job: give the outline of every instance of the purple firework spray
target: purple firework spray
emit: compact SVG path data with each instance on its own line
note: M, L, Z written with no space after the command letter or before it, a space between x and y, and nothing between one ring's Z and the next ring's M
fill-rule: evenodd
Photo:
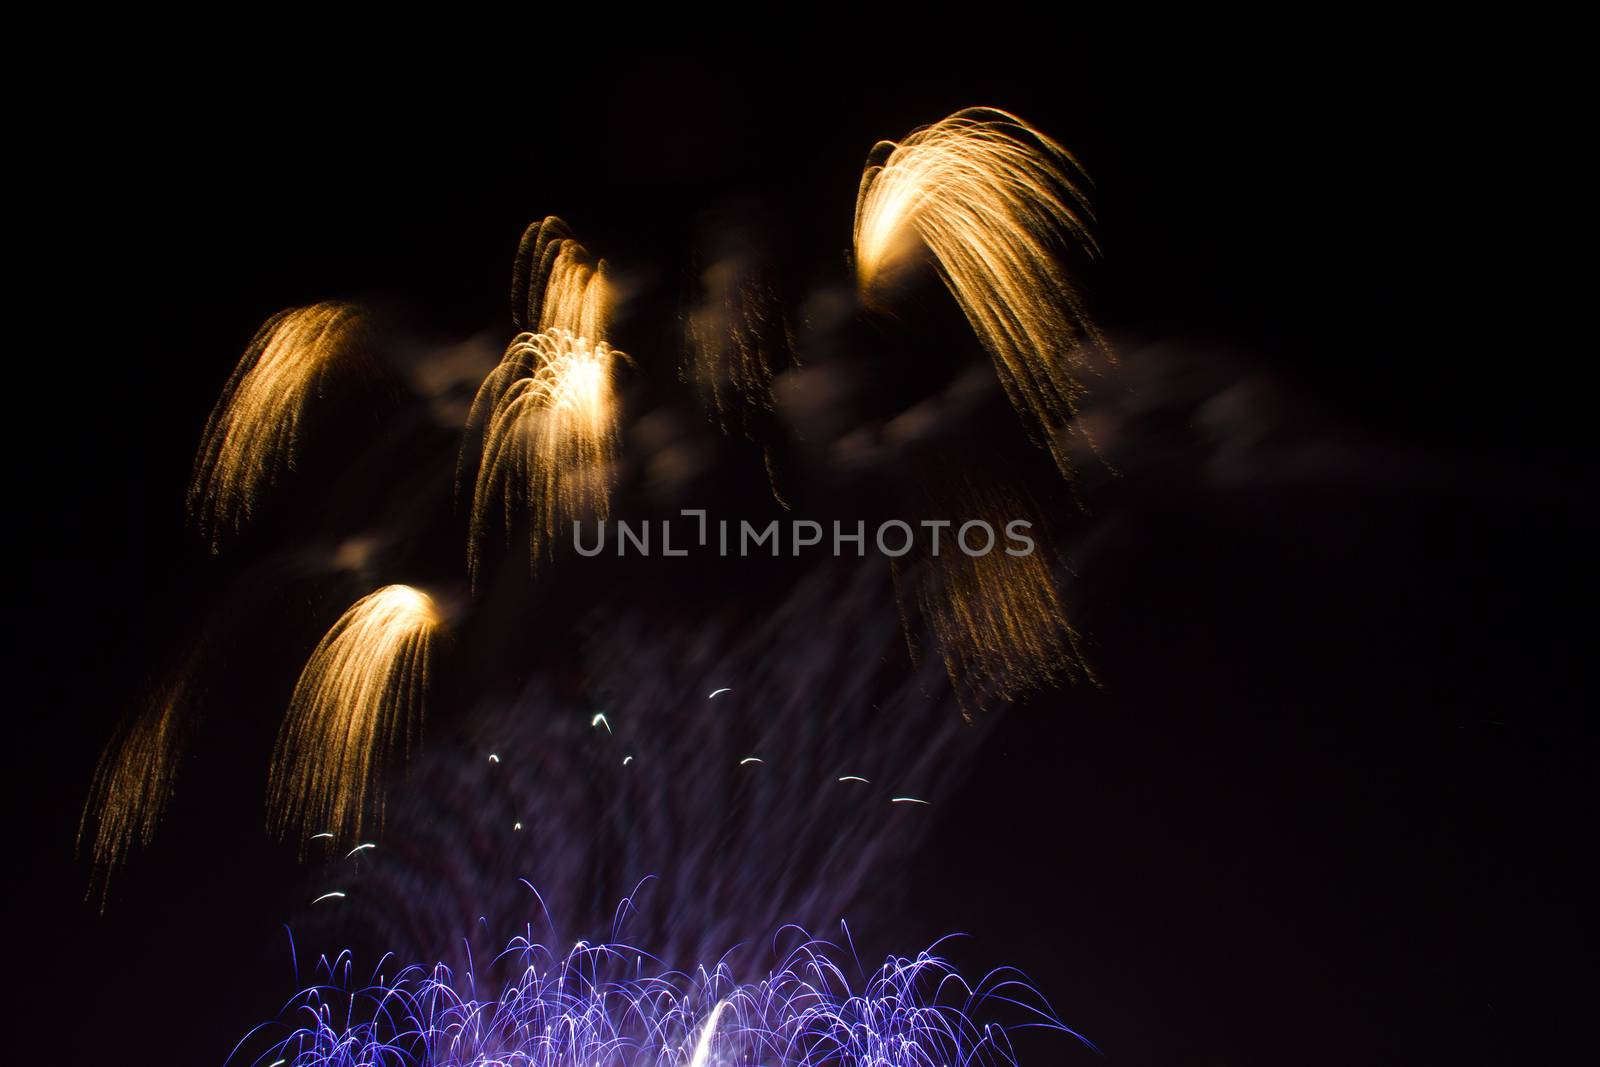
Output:
M349 953L318 960L316 981L290 999L279 1022L259 1027L244 1039L227 1062L252 1067L699 1067L763 1064L778 1067L969 1067L1016 1063L1010 1035L1028 1028L1056 1031L1095 1047L1065 1026L1020 972L1000 969L970 983L932 947L912 958L892 957L865 974L844 926L840 945L813 939L791 926L773 938L777 966L756 982L740 982L722 959L687 971L665 969L652 955L620 942L595 945L580 941L564 953L534 940L531 933L516 938L479 972L469 957L467 967L409 965L388 973L393 957L387 955L366 985L357 985ZM632 906L625 901L618 922Z

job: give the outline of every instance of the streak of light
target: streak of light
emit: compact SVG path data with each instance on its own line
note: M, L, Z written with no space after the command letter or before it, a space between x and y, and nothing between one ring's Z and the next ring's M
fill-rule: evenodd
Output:
M598 713L591 719L591 727L604 725L608 732L608 734L613 732L608 720L603 713Z
M708 695L708 699L713 699L723 693L730 692L731 688L723 687L725 688L720 688L713 691Z
M329 899L342 899L347 895L341 891L334 891L322 895L312 901L313 905Z
M706 1067L716 1026L720 1017L729 1004L726 1000L722 1000L714 1007L702 1029L695 1048L689 1067Z
M357 846L348 853L346 858L350 858L365 850L372 849L376 847L374 843L364 843Z
M757 757L748 757L740 760L740 766L753 763L763 763L764 761Z
M891 798L891 802L896 803L910 803L922 805L927 805L931 802L917 798L907 796L905 797L895 797Z

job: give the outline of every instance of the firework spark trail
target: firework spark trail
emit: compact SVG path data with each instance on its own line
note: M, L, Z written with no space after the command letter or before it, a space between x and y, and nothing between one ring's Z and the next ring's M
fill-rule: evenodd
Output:
M366 815L382 815L381 793L374 803L368 795L398 737L408 747L422 715L434 639L442 624L430 597L406 585L389 585L357 601L335 623L315 649L297 683L275 746L268 793L272 825L281 836L300 828L327 828L356 837Z
M902 142L882 142L872 151L857 194L854 241L858 286L871 300L921 245L931 251L940 275L993 360L1003 386L1036 443L1050 451L1060 472L1071 481L1075 474L1068 443L1085 390L1081 380L1097 353L1109 357L1110 348L1090 317L1059 256L1072 243L1093 256L1098 251L1087 225L1092 219L1082 187L1082 169L1061 145L1013 114L974 107L912 132Z
M772 387L774 375L795 362L795 337L775 286L766 278L772 271L747 257L728 256L709 266L700 276L705 298L687 313L685 327L688 355L683 375L706 395L724 433L738 430L756 440L758 419L774 410Z
M513 320L519 329L536 334L559 328L595 344L606 339L615 296L605 261L593 258L558 217L550 216L528 227L521 239L514 268L511 299Z
M457 477L464 481L468 451L476 440L480 453L472 497L468 557L474 582L481 569L487 528L497 504L502 511L508 541L518 512L527 512L530 567L536 567L540 555L552 549L559 528L567 519L589 514L606 517L617 443L619 414L613 386L613 364L627 357L601 341L595 343L558 327L543 333L522 333L514 339L500 365L485 379L473 402Z
M306 407L319 392L332 364L358 353L368 324L364 312L348 303L326 302L279 312L262 325L239 362L210 414L195 461L188 496L189 514L216 553L227 535L240 530L249 518L261 492L294 463Z
M689 971L656 970L653 958L628 944L579 944L564 956L532 940L531 927L480 973L416 964L357 988L348 954L318 962L319 981L290 999L278 1024L256 1028L227 1059L229 1065L284 1063L289 1067L352 1067L387 1063L412 1067L683 1067L703 1067L706 1063L855 1067L980 1067L1017 1063L1011 1037L1024 1029L1040 1029L1074 1037L1090 1050L1095 1046L1067 1027L1019 972L1000 969L971 984L932 948L910 958L892 956L872 973L852 980L849 953L830 943L805 939L760 980L741 984L721 962ZM488 972L508 972L497 997L485 998L477 992ZM266 1045L277 1026L289 1032Z
M88 840L90 861L95 871L89 887L91 897L98 886L103 909L111 871L124 862L135 845L149 845L172 797L181 748L185 686L181 681L156 698L107 746L97 765L79 825L76 847L81 851Z
M305 915L314 930L424 958L455 958L461 915L487 916L495 927L515 921L525 905L515 879L531 877L554 908L591 925L597 901L617 900L645 875L656 876L635 920L642 935L675 965L686 965L788 920L819 929L850 913L892 914L907 884L896 873L940 820L940 809L980 746L990 719L966 726L938 656L908 663L899 613L881 563L844 559L816 564L774 603L724 602L707 615L628 594L593 605L578 674L592 680L580 694L536 679L515 698L487 697L469 713L461 743L428 746L392 807L380 850L364 868L336 932ZM930 809L891 802L901 794L932 800ZM591 724L601 707L615 734ZM713 685L730 682L732 688L708 702Z
M751 255L729 255L712 264L700 275L706 297L685 316L686 354L681 376L696 387L725 435L738 432L761 448L770 488L779 505L789 507L779 485L771 447L779 432L773 386L775 375L797 364L795 336L776 288L768 278L774 273L764 260Z
M292 640L270 621L291 615L314 586L328 576L330 562L324 553L312 551L283 554L243 571L182 641L184 653L151 696L114 734L99 758L80 821L77 843L80 851L86 850L92 868L88 894L108 906L111 876L129 857L134 846L148 844L169 806L186 748L213 701L240 697L230 670L232 650L243 643L266 655L290 654Z
M985 520L998 532L1012 519L1028 516L1036 549L1025 557L998 550L972 557L948 541L936 557L925 551L909 567L896 560L892 569L908 643L914 657L917 653L914 616L927 622L951 683L968 717L996 702L1010 702L1064 681L1097 680L1082 650L1080 637L1068 620L1052 566L1052 556L1038 511L998 481L946 477L934 495L953 501L954 513Z

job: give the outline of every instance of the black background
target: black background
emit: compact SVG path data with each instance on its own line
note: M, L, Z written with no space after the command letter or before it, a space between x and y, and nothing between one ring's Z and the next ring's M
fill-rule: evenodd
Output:
M1425 487L1296 496L1255 493L1200 505L1177 497L1110 555L1114 596L1092 624L1106 690L1019 709L1002 724L978 772L911 875L927 886L929 932L958 927L1028 971L1064 1016L1118 1063L1516 1062L1573 1022L1563 964L1576 953L1578 794L1588 760L1578 679L1588 650L1580 527L1590 479L1573 348L1551 342L1543 313L1510 310L1544 265L1524 244L1545 169L1526 106L1492 64L1439 64L1427 48L1344 47L1311 54L1102 52L1094 43L973 62L960 47L827 50L784 60L733 44L550 64L552 42L483 61L503 76L475 80L418 62L356 78L323 75L328 55L192 70L102 67L84 104L22 117L32 192L12 206L31 242L10 315L38 331L13 352L12 517L33 547L14 550L11 689L13 906L7 955L17 1062L214 1062L290 988L269 945L285 883L251 809L259 775L194 763L157 845L138 857L107 916L82 901L87 875L71 851L92 763L113 726L157 675L196 607L228 579L183 529L183 486L206 411L255 325L276 308L337 295L400 307L420 336L456 339L502 319L510 253L528 219L556 211L612 259L681 274L692 219L725 199L754 193L782 209L791 254L822 268L843 260L859 166L871 144L976 102L1014 109L1071 146L1094 179L1104 259L1086 279L1095 311L1114 333L1244 352L1327 418L1449 473ZM220 713L194 748L244 751Z

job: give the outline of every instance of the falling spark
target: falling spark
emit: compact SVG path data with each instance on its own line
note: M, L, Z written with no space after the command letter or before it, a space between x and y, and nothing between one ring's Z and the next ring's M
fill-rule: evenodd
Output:
M480 440L481 450L472 497L468 560L474 582L482 566L485 539L496 505L502 513L508 541L518 509L527 512L530 568L555 545L557 530L568 520L592 511L599 519L607 516L618 430L618 408L613 389L613 364L626 356L606 345L558 327L545 332L518 334L497 368L484 380L474 400L468 420L469 441ZM464 445L458 475L464 480L468 445Z
M268 797L272 823L280 834L294 824L309 821L335 826L357 837L368 809L381 818L381 793L373 803L368 791L385 764L397 736L408 746L422 716L434 638L441 626L440 616L428 595L406 585L389 585L359 600L338 619L312 654L297 683L275 747Z
M632 755L628 755L623 758L622 763L625 766L629 764L632 761L633 757Z
M354 848L347 854L346 858L350 858L364 850L373 849L376 847L374 843L364 843Z
M746 757L739 762L741 766L753 763L759 764L764 762L761 758L751 756L753 757Z
M490 754L488 758L489 762L497 764L501 762L500 757L495 754Z
M324 894L312 901L313 905L329 899L342 899L347 895L343 892L335 891Z
M1092 256L1099 251L1087 227L1092 218L1082 187L1082 168L1062 146L1015 115L989 108L972 108L912 132L901 142L880 141L871 154L858 191L854 239L858 287L869 299L881 293L900 265L914 259L919 245L931 252L940 276L992 358L1002 385L1036 443L1049 450L1064 477L1074 477L1067 441L1085 390L1081 379L1095 353L1110 358L1109 344L1091 320L1059 257L1065 246L1075 245Z
M322 832L312 835L311 836L311 840L323 839L324 838L332 840L335 835L329 832Z
M713 691L709 694L708 699L713 699L722 693L731 692L731 688L720 688Z
M519 821L515 822L513 827L514 831L521 831L524 825Z
M738 433L761 448L773 498L786 510L789 506L780 488L771 445L780 432L773 386L777 376L797 364L795 336L774 279L777 273L769 258L754 249L745 247L725 252L700 275L703 299L686 313L686 354L681 377L693 383L724 435Z
M91 896L98 884L103 908L111 872L124 861L135 844L148 845L171 799L181 743L180 728L182 692L181 687L148 704L132 722L107 746L96 767L77 834L77 847L82 850L87 839L90 859L96 873L88 889Z
M910 803L922 805L927 805L931 802L916 798L907 796L905 797L897 797L891 798L891 803Z
M262 325L244 353L211 412L195 460L188 495L189 513L214 552L219 552L225 537L245 526L262 492L284 471L293 467L307 405L319 394L331 365L358 352L366 331L366 314L350 304L326 302L279 312Z
M528 227L520 242L513 274L512 297L513 319L519 329L537 333L559 328L596 343L606 338L614 294L605 261L593 258L559 218L553 215Z
M852 781L870 784L869 780L861 776L849 775L839 777L838 781L841 782Z
M917 656L909 621L913 605L930 628L947 675L968 718L996 702L1012 702L1032 692L1044 690L1062 681L1099 683L1069 619L1053 570L1047 542L1023 557L997 550L976 557L959 550L924 556L920 567L905 568L897 560L890 566L913 656ZM1044 527L1029 500L993 480L945 477L942 490L959 513L983 517L996 530L1006 524L1006 517L1029 515L1035 537Z
M604 725L607 730L608 734L613 732L607 719L603 713L598 713L591 719L591 727Z

